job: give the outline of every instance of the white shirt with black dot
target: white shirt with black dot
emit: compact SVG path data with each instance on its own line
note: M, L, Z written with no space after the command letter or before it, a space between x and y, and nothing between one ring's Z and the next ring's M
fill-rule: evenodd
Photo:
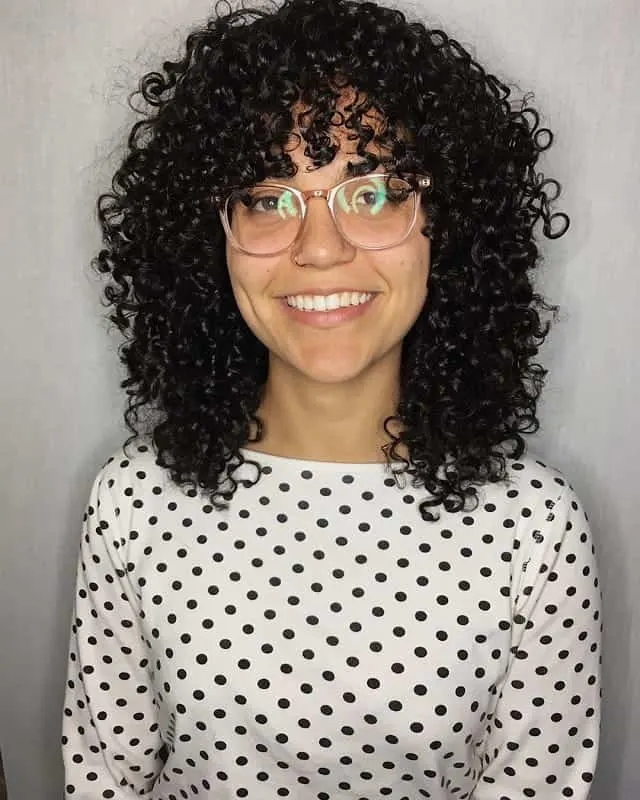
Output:
M509 482L484 486L475 512L442 513L438 522L424 522L416 507L425 492L397 484L385 465L311 462L247 453L265 467L256 486L240 485L227 511L215 511L203 494L180 490L156 464L151 450L142 445L110 460L96 479L85 518L78 572L63 731L67 799L182 799L317 800L508 800L587 797L596 759L599 726L600 594L589 527L573 491L557 472L529 457L509 464Z

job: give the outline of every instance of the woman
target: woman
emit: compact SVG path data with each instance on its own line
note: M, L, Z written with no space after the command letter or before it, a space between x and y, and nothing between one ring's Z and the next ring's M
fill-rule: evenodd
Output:
M552 239L564 232L569 220L549 209L557 186L537 173L537 158L552 140L533 109L510 103L508 90L447 36L370 2L291 0L268 11L222 13L188 38L183 58L144 78L140 90L149 110L130 135L128 152L99 208L105 243L96 263L110 278L105 295L122 333L131 441L99 472L87 511L80 560L63 737L68 797L81 798L360 798L586 798L599 742L599 593L588 523L570 487L558 472L525 455L524 436L537 428L536 407L545 372L534 360L547 331L546 306L531 286L538 259L537 228Z

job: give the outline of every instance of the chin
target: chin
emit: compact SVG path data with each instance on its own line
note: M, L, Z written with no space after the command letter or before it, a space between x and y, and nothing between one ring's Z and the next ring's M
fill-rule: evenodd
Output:
M369 355L350 353L343 351L337 353L333 352L310 358L296 360L294 367L298 372L304 375L306 379L319 384L332 385L345 384L360 379L377 370L386 359L374 359Z
M335 386L349 383L361 377L367 370L347 369L338 371L334 368L328 367L326 369L304 370L304 374L307 379L318 384Z

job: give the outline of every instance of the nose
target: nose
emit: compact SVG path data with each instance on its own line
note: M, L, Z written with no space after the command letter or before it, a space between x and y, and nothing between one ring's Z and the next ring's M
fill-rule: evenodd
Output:
M326 268L351 261L355 255L355 247L342 237L333 219L325 197L319 196L312 196L307 199L307 208L300 232L292 248L292 257L296 264L307 267Z

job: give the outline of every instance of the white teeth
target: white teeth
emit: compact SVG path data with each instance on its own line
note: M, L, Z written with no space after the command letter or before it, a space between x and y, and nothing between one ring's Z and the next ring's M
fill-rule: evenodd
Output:
M323 312L335 310L342 307L356 306L367 302L372 299L373 293L363 293L355 292L348 292L336 293L329 295L290 295L286 297L287 303L290 307L305 311L319 311Z
M325 298L326 306L327 310L334 310L340 307L339 297L336 293Z

